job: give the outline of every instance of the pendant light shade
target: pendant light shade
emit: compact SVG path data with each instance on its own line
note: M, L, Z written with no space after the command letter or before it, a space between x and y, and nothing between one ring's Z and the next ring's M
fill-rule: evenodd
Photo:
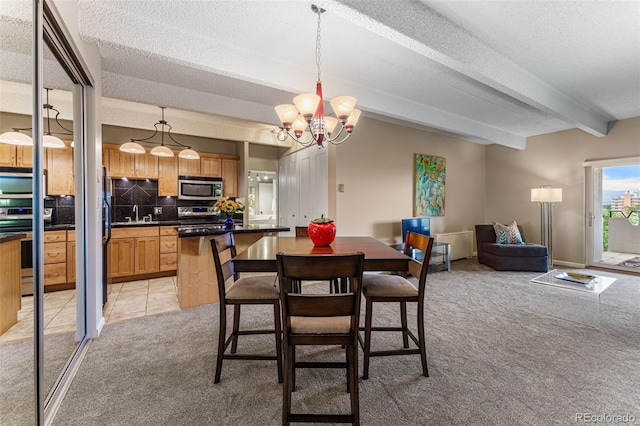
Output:
M129 142L122 144L119 149L120 151L135 154L143 154L145 153L145 149L139 144L134 142Z
M188 159L198 159L200 158L199 154L195 151L191 149L183 149L179 154L179 158Z
M43 146L46 148L52 148L57 149L66 148L66 144L59 138L55 136L51 135L44 135L43 138Z
M33 141L31 137L25 134L19 132L13 131L9 131L11 132L6 132L0 135L0 143L3 143L13 145L28 146L33 145Z
M174 155L173 151L170 150L170 149L163 145L159 146L157 146L153 148L150 152L151 155L153 155L161 157L173 157Z

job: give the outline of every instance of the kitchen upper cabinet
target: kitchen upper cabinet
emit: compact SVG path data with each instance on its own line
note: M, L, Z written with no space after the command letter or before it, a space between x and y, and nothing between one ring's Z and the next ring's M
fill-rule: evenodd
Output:
M64 148L51 148L45 149L47 176L47 195L53 196L62 195L74 195L74 172L73 149L69 145Z
M158 196L178 196L178 165L177 157L158 157Z
M200 162L200 175L208 177L222 177L222 160L218 157L212 157L204 155L201 155Z
M201 166L201 159L190 159L178 158L179 171L179 175L186 176L200 176Z
M33 151L31 146L18 146L0 143L0 166L13 167L33 167Z
M232 159L226 159L222 158L222 169L223 189L223 193L225 197L238 197L238 170L239 166L238 164L238 160Z
M108 148L103 151L103 162L106 164L111 176L116 177L139 178L158 179L158 157L152 155L148 153L142 154L133 154L120 151L118 148Z

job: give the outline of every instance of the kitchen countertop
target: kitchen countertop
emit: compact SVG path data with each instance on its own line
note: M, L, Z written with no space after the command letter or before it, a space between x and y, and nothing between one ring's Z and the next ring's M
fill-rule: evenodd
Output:
M284 227L266 224L259 224L244 226L238 225L234 225L232 230L227 229L221 224L217 225L204 225L198 228L178 229L178 234L180 238L206 236L223 234L230 231L236 234L256 233L273 232L286 232L290 231L290 227Z
M0 233L0 243L4 243L9 242L15 240L19 240L26 237L27 236L23 233L15 232L4 232Z

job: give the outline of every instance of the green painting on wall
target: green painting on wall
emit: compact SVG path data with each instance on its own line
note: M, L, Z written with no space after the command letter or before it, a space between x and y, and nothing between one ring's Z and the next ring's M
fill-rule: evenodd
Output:
M414 169L414 216L444 216L445 210L445 182L446 158L417 154L415 154Z

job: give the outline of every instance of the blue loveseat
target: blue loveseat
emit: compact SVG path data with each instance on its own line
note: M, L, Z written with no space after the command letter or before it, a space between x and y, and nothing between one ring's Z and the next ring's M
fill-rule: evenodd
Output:
M526 243L520 244L500 244L496 243L496 235L493 225L475 225L475 228L478 259L479 263L487 265L498 271L524 271L547 272L548 268L548 248L542 245ZM518 226L523 241L526 241L522 228Z

